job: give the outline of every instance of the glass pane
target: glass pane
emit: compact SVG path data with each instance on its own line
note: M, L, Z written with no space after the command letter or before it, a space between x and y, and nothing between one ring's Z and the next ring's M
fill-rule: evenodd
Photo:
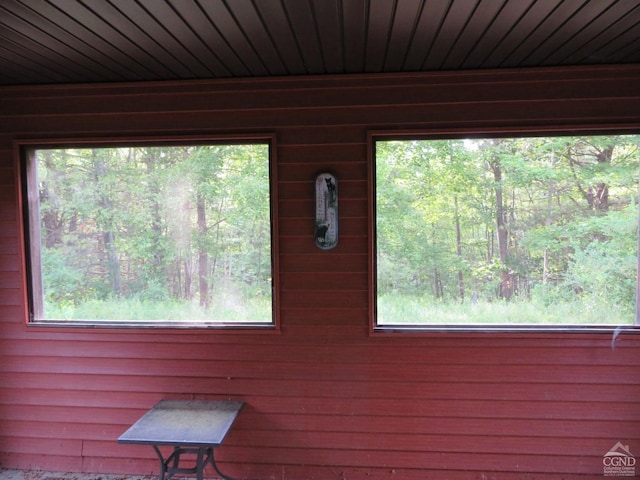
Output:
M34 268L41 266L42 292L33 292L34 296L42 295L42 302L35 302L34 320L156 321L187 322L272 322L272 288L270 195L269 184L269 146L264 144L148 147L38 149L34 155L37 172L37 191L39 207L40 238L31 240L40 244L40 252L32 262Z
M635 323L637 276L638 186L639 136L583 136L579 137L503 138L377 141L375 146L377 274L377 324L434 324L473 325L510 324L558 324L618 325Z

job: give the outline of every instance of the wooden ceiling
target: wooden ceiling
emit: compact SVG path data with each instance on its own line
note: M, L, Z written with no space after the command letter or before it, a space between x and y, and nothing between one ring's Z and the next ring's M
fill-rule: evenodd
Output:
M0 0L0 85L17 85L249 77L456 70L549 66L640 63L640 0Z

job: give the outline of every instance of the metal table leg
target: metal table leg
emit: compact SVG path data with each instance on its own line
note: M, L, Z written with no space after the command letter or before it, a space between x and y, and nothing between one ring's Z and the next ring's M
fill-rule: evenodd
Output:
M160 475L159 480L169 480L175 473L187 474L191 474L195 473L197 480L203 480L204 474L204 468L209 461L216 472L222 480L235 480L235 479L222 473L219 469L215 461L214 454L214 448L210 447L184 447L176 446L171 454L165 459L157 445L152 445L159 459L160 465ZM196 463L194 467L187 468L179 466L180 462L180 455L189 453L196 454Z
M214 469L220 477L221 479L226 480L237 480L232 477L226 475L221 472L218 467L215 461L214 454L214 450L216 449L211 449L211 453L210 457L211 463Z
M166 464L162 454L159 448L155 445L153 445L153 447L159 459L160 465L160 480L165 480L166 468Z

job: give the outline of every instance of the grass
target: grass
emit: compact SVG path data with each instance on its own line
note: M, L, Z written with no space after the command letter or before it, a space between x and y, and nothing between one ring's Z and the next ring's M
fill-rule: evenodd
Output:
M199 306L198 302L169 300L165 301L158 301L131 299L89 300L83 303L62 305L47 303L45 307L45 315L47 320L80 320L145 322L152 321L187 322L199 322L206 323L217 322L231 323L235 322L250 323L269 323L272 319L270 298L253 297L249 299L239 299L229 295L221 295L214 300L209 308L205 309Z
M634 321L634 312L626 310L617 305L585 301L548 304L532 301L484 301L461 303L436 302L417 297L394 295L386 295L379 298L377 308L379 325L549 325L557 326L568 325L632 325ZM45 306L46 320L73 320L145 322L154 321L219 323L270 323L272 317L270 299L263 297L239 298L229 294L222 294L215 298L213 304L207 309L201 308L197 302L181 301L157 301L129 299L92 300L76 305L61 305L49 304Z
M480 301L476 303L455 303L435 302L416 297L393 295L379 297L377 308L379 325L392 324L421 325L552 325L556 326L567 325L632 325L634 321L634 312L626 311L618 306L587 301L559 303L547 305L540 302L528 301L496 301L492 302Z

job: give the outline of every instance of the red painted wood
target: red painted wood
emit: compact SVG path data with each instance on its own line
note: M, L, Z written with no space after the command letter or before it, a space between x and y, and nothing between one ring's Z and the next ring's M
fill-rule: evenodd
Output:
M439 133L469 129L480 131L597 130L603 128L640 128L640 67L360 76L171 83L148 85L91 85L0 89L0 416L0 462L3 467L115 473L157 474L157 461L151 448L117 445L116 437L160 398L243 399L247 404L219 455L224 470L237 477L291 479L400 479L581 479L602 477L602 456L619 440L640 457L640 336L624 333L612 348L610 335L575 333L452 333L371 335L369 330L367 136L370 131ZM274 133L277 139L280 315L282 328L276 332L145 329L91 329L24 326L25 308L13 142L20 139L45 140L117 136L127 138L218 134ZM330 252L319 251L313 244L313 178L324 169L334 172L340 180L340 243Z

